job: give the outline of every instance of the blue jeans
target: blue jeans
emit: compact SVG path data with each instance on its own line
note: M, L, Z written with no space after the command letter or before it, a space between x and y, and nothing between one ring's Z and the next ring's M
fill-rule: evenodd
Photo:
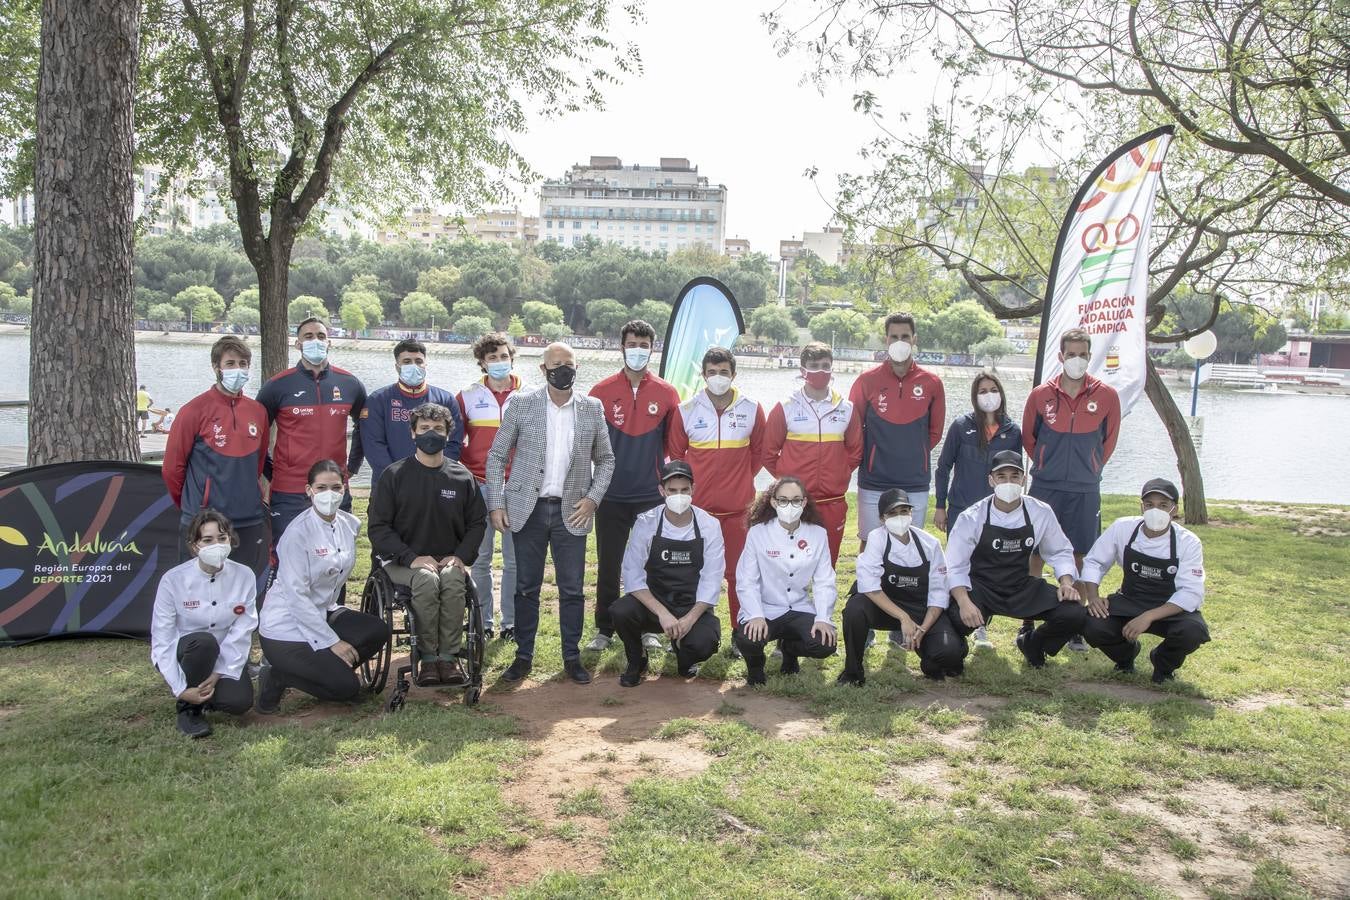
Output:
M586 535L573 535L565 526L561 500L540 498L526 522L513 536L516 571L515 601L517 658L532 660L539 619L539 600L547 552L551 549L558 591L562 655L564 660L580 659L579 643L584 625L584 603L583 586L585 566Z
M483 619L485 627L494 628L494 601L492 567L496 530L489 525L486 531L476 560L470 571L483 609ZM502 629L515 627L514 600L516 577L512 533L508 531L501 534L502 562L502 579L499 585L501 600L501 615L500 624Z

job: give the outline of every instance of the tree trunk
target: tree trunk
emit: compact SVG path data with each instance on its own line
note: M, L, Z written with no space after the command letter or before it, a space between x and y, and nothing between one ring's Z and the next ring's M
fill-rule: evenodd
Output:
M135 351L133 325L133 110L140 11L140 0L42 0L35 170L35 271L30 356L29 465L86 459L140 460L135 423Z
M1157 372L1151 359L1148 359L1145 391L1167 430L1174 449L1182 482L1182 489L1186 524L1191 525L1207 524L1207 509L1203 479L1195 446L1186 420Z
M267 380L290 365L290 348L288 314L288 291L289 263L293 246L293 239L287 242L274 232L278 225L273 224L273 235L268 236L268 264L255 267L259 280L259 305L263 376L259 383Z

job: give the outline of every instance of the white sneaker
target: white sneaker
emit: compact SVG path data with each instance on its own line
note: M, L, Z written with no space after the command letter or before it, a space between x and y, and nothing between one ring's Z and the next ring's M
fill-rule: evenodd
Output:
M733 659L741 659L742 655L734 640L728 642L728 644L726 652L729 657Z
M978 649L992 649L994 646L992 641L988 639L986 627L982 625L975 630L974 635L974 646Z
M643 648L649 651L666 652L666 647L661 634L653 633L645 633L642 637Z
M602 652L608 649L613 639L609 636L602 633L598 633L582 648L586 651Z
M869 629L866 642L865 643L865 649L870 649L875 643L876 638L875 631Z

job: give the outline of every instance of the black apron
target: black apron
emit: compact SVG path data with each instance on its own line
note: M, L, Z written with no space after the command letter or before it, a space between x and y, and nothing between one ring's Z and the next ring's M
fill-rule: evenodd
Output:
M972 554L970 574L973 586L977 588L988 613L1018 618L1029 618L1043 615L1056 607L1058 598L1055 592L1044 590L1048 586L1043 579L1029 575L1029 566L1035 543L1034 532L1026 502L1021 505L1024 523L1021 527L1013 528L991 525L992 497L986 508L986 517L980 537Z
M1143 527L1142 521L1132 533L1124 548L1122 561L1124 574L1121 590L1108 598L1110 615L1127 616L1132 618L1169 601L1176 591L1176 575L1179 564L1177 546L1176 527L1169 525L1170 556L1166 559L1149 556L1135 549L1132 545Z
M653 538L645 568L650 592L674 615L682 616L688 613L696 603L697 590L704 559L703 542L696 513L693 520L694 537L688 541L663 537L666 516L663 510L659 517L658 529Z
M919 553L921 563L914 567L903 566L891 560L892 538L888 531L886 545L883 556L882 592L918 624L922 623L926 614L929 583L929 561L917 536L911 533L910 537Z

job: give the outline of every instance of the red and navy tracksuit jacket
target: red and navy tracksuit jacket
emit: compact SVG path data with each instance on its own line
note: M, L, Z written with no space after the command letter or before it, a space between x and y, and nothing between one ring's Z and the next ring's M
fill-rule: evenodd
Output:
M1095 493L1099 491L1102 471L1114 450L1119 435L1121 416L1119 398L1116 390L1093 376L1087 374L1082 390L1072 399L1061 389L1061 376L1057 376L1033 389L1025 405L1021 438L1031 462L1030 474L1042 488L1080 493Z
M270 478L272 492L304 494L309 468L319 460L330 459L343 468L345 480L353 463L359 464L359 444L349 458L347 440L347 419L358 422L365 405L366 394L363 384L352 373L329 364L316 373L299 365L279 373L261 387L256 399L266 409L270 422L276 426L276 436L270 458Z
M589 393L602 404L615 459L615 471L604 499L616 502L660 502L659 471L666 457L666 443L672 416L676 415L680 402L677 390L670 383L645 370L635 392L623 369L597 383Z
M359 427L352 437L351 474L358 473L363 460L369 462L371 469L371 486L377 485L384 469L394 462L412 455L415 451L410 422L412 410L425 403L435 403L446 407L452 415L447 443L444 452L448 459L459 460L464 434L464 426L459 405L454 394L444 389L424 384L420 390L411 392L399 381L371 392L359 417Z
M261 523L265 515L259 480L264 464L268 439L268 417L263 405L243 395L233 397L214 386L181 406L167 441L161 474L171 497L181 510L184 524L202 508L211 507L222 513L237 527L247 527Z
M863 416L863 453L858 475L859 489L879 491L895 488L916 492L928 490L930 485L930 453L939 442L945 423L945 394L942 381L935 375L912 361L903 378L896 377L888 360L860 375L853 385L849 399Z

